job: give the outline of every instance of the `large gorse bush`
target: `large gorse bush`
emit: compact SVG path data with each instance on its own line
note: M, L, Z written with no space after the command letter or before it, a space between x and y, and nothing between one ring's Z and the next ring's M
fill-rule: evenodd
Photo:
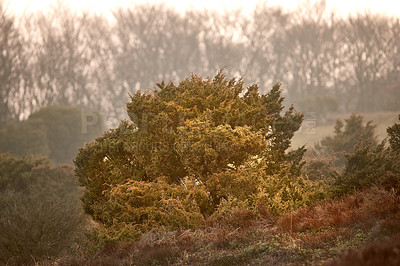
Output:
M276 85L265 95L260 94L256 84L245 88L241 79L229 79L221 71L213 78L204 79L195 74L176 85L172 83L157 83L158 89L150 93L135 93L126 107L131 121L122 121L120 126L107 132L101 137L82 148L75 159L76 175L85 190L82 200L86 212L104 225L111 237L131 237L141 232L160 227L177 228L198 226L208 216L229 206L233 208L240 206L257 211L261 208L275 214L300 206L306 201L307 183L299 177L304 147L287 153L294 132L299 129L303 116L291 107L284 111L280 85Z

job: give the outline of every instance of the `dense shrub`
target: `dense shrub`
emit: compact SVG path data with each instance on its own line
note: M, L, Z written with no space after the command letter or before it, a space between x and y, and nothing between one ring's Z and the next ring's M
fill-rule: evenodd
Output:
M79 198L78 184L73 175L73 168L67 165L63 166L53 167L47 164L41 159L23 159L5 154L0 154L0 181L2 185L0 199L0 263L32 264L48 257L55 256L70 246L72 239L82 225L83 218Z
M360 141L356 146L353 152L345 154L346 161L345 166L341 174L336 176L332 185L332 191L334 196L346 194L375 185L380 184L387 188L390 186L397 191L398 181L400 174L400 156L399 152L396 148L395 133L397 124L396 124L388 128L390 147L387 147L385 140L378 144L373 140L367 141Z
M1 192L9 190L15 191L19 191L23 190L32 182L27 175L31 172L33 168L46 163L48 161L43 157L28 157L22 159L10 154L4 153L0 153L0 190Z
M213 79L209 78L205 80L195 75L176 85L163 83L157 84L159 89L149 94L138 93L132 96L127 108L131 122L123 121L118 128L109 131L81 149L75 159L76 175L86 190L82 199L87 213L107 227L122 230L128 228L141 228L145 230L160 227L191 227L197 225L205 217L213 214L225 201L244 202L247 209L256 209L259 204L273 209L278 213L286 209L300 206L304 201L306 184L299 178L304 147L286 154L294 133L300 126L303 116L290 107L283 113L280 85L275 85L271 91L264 95L259 94L257 84L244 89L242 80L228 79L220 72ZM279 201L279 208L272 205L270 198L279 191Z
M200 212L199 206L203 202L207 202L208 196L202 188L186 182L186 187L181 185L171 185L161 180L154 182L148 182L131 180L121 185L117 185L103 193L108 203L101 206L94 206L99 209L94 212L102 217L95 217L107 225L122 222L136 226L139 230L148 231L156 224L160 226L168 226L172 229L176 229L182 227L189 228L198 226L202 223L203 217Z
M267 179L263 180L263 184L261 187L260 192L257 196L257 205L262 206L266 203L267 208L271 210L273 214L277 215L297 209L300 207L309 205L323 200L326 196L322 186L317 183L312 183L300 177L296 179L294 175L286 174L279 174L281 175L269 176Z
M363 117L360 115L353 114L347 119L345 119L345 125L341 120L337 120L335 127L334 136L330 136L326 137L316 146L316 150L322 154L326 155L329 154L333 154L336 158L335 162L335 166L342 167L346 161L345 154L353 152L357 144L361 141L365 141L370 142L374 144L376 143L376 137L374 131L375 127L372 123L372 120L363 125Z
M369 187L376 183L379 178L384 176L387 171L391 170L392 163L386 150L383 142L379 145L374 145L370 143L361 143L357 145L354 152L350 154L346 154L346 158L347 160L342 174L337 176L334 184L335 194L339 194L350 193L363 188Z
M303 174L307 179L314 180L322 180L328 186L331 196L339 196L363 189L382 182L382 178L391 173L396 177L400 172L400 166L399 155L392 143L395 143L396 125L388 128L390 142L392 147L388 149L385 140L378 144L374 132L374 128L369 121L364 127L362 121L362 117L358 115L352 115L346 120L346 127L339 119L336 123L334 136L324 138L314 151L308 153ZM395 182L392 180L387 179L386 183Z

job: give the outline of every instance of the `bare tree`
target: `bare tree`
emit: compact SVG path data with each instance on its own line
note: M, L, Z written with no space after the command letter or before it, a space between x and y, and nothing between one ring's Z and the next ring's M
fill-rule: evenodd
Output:
M19 119L19 112L22 111L19 104L19 97L21 93L20 89L24 84L21 74L24 67L25 58L23 58L23 50L20 33L14 17L8 14L6 9L0 0L0 121L3 122L12 119Z
M367 13L363 15L360 14L355 17L350 17L347 21L347 30L345 34L346 41L349 45L350 50L347 57L352 63L352 91L350 93L357 95L355 104L357 111L376 111L382 108L382 103L377 100L382 85L395 77L399 74L400 39L399 34L399 22L387 17Z
M243 63L244 72L248 77L255 82L260 82L264 88L270 88L274 83L287 81L288 77L288 51L290 43L287 36L291 26L290 20L291 14L285 12L280 8L270 8L264 4L256 7L251 17L244 19L242 25L243 38L245 39L245 45Z
M153 5L149 6L141 5L132 9L124 10L121 9L115 12L115 18L117 22L114 29L116 38L114 47L115 67L114 72L118 81L118 85L122 86L121 91L125 93L131 93L140 88L146 89L154 86L155 82L162 80L171 80L176 81L182 78L188 74L197 70L198 61L201 63L198 37L199 35L199 26L192 22L192 17L182 15L171 9L163 5Z

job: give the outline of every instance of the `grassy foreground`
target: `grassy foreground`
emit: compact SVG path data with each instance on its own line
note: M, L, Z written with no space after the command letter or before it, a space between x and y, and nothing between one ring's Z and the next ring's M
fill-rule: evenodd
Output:
M228 216L217 220L210 218L202 228L195 230L173 231L151 231L142 236L139 241L114 244L110 242L94 252L75 256L65 257L52 263L59 265L326 265L364 265L363 260L372 258L375 265L397 265L400 261L399 247L400 219L400 195L398 191L390 191L375 187L338 199L330 200L289 213L278 219L266 215L257 217L250 211L237 209Z

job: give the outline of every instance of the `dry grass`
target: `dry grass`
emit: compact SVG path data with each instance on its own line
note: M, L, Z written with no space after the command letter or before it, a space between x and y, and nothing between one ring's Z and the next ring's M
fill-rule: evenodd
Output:
M357 224L365 226L372 226L377 220L385 218L389 215L400 213L400 198L394 193L389 191L373 188L362 192L358 192L352 195L339 199L330 201L322 205L306 207L285 215L278 221L278 227L285 232L304 232L308 230L317 230L334 227L345 227Z
M285 215L279 220L277 224L280 231L290 235L305 250L325 250L319 255L328 258L347 250L350 248L358 248L364 245L365 243L374 239L380 239L400 233L400 198L397 191L373 188L335 200L331 200L320 205L306 207ZM325 252L330 249L332 252Z
M185 251L192 250L194 233L190 230L179 232L155 231L155 230L144 234L140 240L135 242L113 243L107 243L95 254L91 257L85 258L67 258L57 263L60 265L151 265L155 264L162 265L168 265L174 263L181 255Z
M58 265L234 265L246 265L250 263L263 265L267 263L280 264L294 263L301 264L306 262L320 264L326 262L347 250L361 247L370 240L370 237L375 231L381 238L386 235L392 235L400 232L400 202L399 197L395 192L376 188L372 188L343 198L329 201L323 204L300 209L284 216L275 224L277 228L266 219L255 215L246 210L236 210L228 215L209 217L204 226L196 230L176 231L151 231L143 235L139 241L115 244L107 244L95 254L89 257L64 259Z
M353 233L348 231L348 230L349 229L341 229L340 231L328 230L316 233L312 233L312 232L302 235L300 239L301 239L304 247L312 249L319 249L329 247L329 246L333 240L334 241L338 236L339 235L344 236L348 236Z

